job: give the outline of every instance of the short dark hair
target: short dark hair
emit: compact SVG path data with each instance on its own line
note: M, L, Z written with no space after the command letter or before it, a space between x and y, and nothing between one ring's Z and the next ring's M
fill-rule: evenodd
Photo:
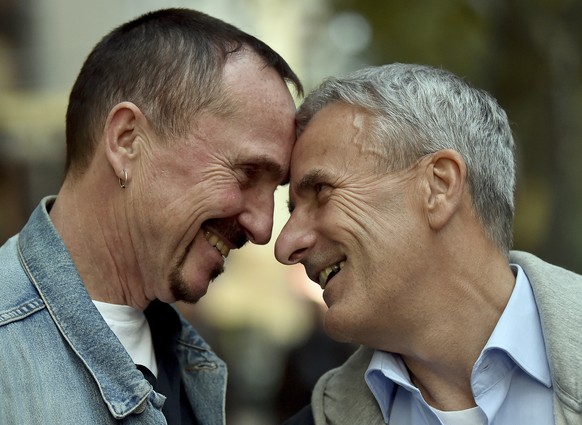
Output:
M161 136L184 135L191 119L202 110L221 110L222 72L229 55L247 49L257 54L267 66L274 68L285 82L293 84L298 95L304 94L302 84L285 60L265 43L228 23L191 9L172 8L147 13L114 29L96 45L85 61L70 94L66 118L66 136L67 148L66 171L82 174L92 159L97 141L104 127L107 116L112 107L123 101L133 102L141 109Z

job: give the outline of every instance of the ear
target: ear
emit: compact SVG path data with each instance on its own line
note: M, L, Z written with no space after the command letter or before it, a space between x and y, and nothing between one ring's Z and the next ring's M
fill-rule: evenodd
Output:
M105 125L104 131L106 156L116 176L122 179L124 178L124 171L131 175L130 168L131 162L138 154L139 150L136 142L145 121L145 117L139 108L134 104L130 102L123 102L114 106L108 115Z
M438 151L431 155L425 170L429 190L425 199L425 204L426 212L429 224L433 230L439 230L447 224L460 207L463 199L466 177L466 165L464 159L457 151L447 149Z

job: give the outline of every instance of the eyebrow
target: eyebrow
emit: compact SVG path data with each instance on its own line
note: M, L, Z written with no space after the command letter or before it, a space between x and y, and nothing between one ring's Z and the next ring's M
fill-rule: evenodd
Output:
M279 185L284 185L289 183L289 174L288 170L284 170L281 166L269 158L270 157L262 156L257 158L252 159L246 162L243 166L251 168L257 170L265 171L279 181Z
M311 190L314 186L322 181L327 180L327 173L322 169L314 169L305 174L299 181L296 186L296 191L301 192Z

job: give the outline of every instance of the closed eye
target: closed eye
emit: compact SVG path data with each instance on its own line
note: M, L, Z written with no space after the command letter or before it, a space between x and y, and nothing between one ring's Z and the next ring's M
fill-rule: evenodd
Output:
M241 169L247 181L253 181L257 179L259 175L260 171L257 167L253 166L242 166Z
M284 184L288 178L287 175L287 170L285 170L275 162L265 157L261 157L256 159L251 163L242 164L237 167L241 170L244 175L244 184L247 185L262 179L265 178L277 183L278 184Z
M326 184L324 183L316 183L314 186L314 191L319 194L321 192L325 189L330 187Z
M295 209L295 203L291 200L289 200L287 204L288 206L288 210L291 215Z
M321 192L324 189L330 187L329 185L322 182L329 181L329 178L324 170L319 169L308 172L298 183L297 186L297 191L302 193L313 191L317 193Z

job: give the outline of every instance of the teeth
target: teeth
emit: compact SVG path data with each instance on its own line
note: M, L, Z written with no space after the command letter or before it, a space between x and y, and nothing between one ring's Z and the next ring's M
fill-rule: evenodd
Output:
M216 235L210 232L211 231L206 231L205 233L205 237L209 244L214 247L220 252L222 256L226 258L230 252L230 248Z
M344 267L345 263L345 261L341 261L340 263L337 263L331 266L326 267L325 269L320 272L319 277L319 283L323 290L327 284L328 280L336 274Z

